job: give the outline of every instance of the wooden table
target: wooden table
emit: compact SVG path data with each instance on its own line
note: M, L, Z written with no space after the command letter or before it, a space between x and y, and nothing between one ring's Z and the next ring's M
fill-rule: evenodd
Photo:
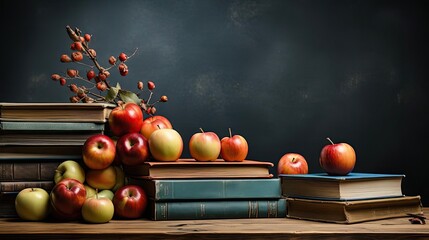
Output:
M118 240L133 239L173 239L177 240L184 239L232 239L236 240L243 239L262 239L266 240L283 239L330 239L334 238L347 239L429 239L429 225L411 224L407 218L400 218L347 225L316 222L283 218L261 219L244 219L169 221L131 220L113 220L106 224L90 224L78 222L55 223L49 222L24 222L18 219L0 218L0 239L18 239L22 238L35 239L114 239ZM429 212L429 208L425 208L424 213Z

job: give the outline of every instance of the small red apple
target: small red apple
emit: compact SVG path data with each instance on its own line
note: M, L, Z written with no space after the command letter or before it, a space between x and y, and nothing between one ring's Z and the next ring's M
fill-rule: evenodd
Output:
M81 209L86 199L86 189L82 183L74 179L64 179L57 183L51 191L50 196L50 201L53 211L53 215L58 218L64 220L68 220L77 219L81 217Z
M119 160L125 165L136 165L144 163L148 159L150 154L149 151L148 142L146 138L142 134L138 133L128 133L119 138L116 145L116 150Z
M328 137L327 139L331 144L324 146L321 151L319 161L321 166L324 171L330 175L346 175L351 172L354 168L356 160L356 156L355 151L352 146L346 143L338 143L334 144Z
M221 150L220 154L222 158L226 161L242 161L246 159L248 152L248 144L245 138L240 135L236 135L232 136L231 128L229 128L229 137L225 137L221 139Z
M278 163L278 174L307 174L308 172L308 165L306 160L301 154L295 153L285 153L280 159Z
M141 217L145 211L147 206L147 196L144 190L140 186L134 185L125 185L117 190L114 195L113 200L115 215L120 218L135 219Z
M109 126L111 131L114 136L120 137L125 134L135 132L140 132L143 122L143 113L139 105L132 102L128 102L117 107L112 110L109 116Z
M191 155L195 160L200 161L215 161L219 156L221 148L221 143L219 138L217 134L213 132L204 132L202 128L200 128L200 132L193 134L189 142L189 150Z
M115 143L109 136L102 134L97 134L89 137L85 142L82 148L82 155L85 165L91 169L103 169L108 167L114 161L116 153L116 148Z
M166 128L171 129L173 128L171 122L165 117L160 115L156 115L147 118L143 120L143 124L140 133L148 139L149 139L150 135L156 130L160 129L161 128Z

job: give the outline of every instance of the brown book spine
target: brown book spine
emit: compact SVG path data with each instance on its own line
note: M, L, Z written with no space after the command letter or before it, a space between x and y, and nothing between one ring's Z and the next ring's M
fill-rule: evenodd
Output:
M55 171L60 163L58 162L16 162L12 163L8 162L9 163L0 163L0 180L5 181L49 181L53 180Z
M3 193L18 192L26 188L41 188L49 192L51 191L55 184L53 180L49 181L28 181L8 182L0 182L0 193Z
M5 193L0 193L0 217L16 217L18 216L15 209L15 200L18 193L9 193L3 194Z

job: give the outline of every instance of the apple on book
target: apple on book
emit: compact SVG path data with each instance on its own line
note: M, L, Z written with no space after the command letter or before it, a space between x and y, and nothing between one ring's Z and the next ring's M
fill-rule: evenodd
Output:
M205 132L201 127L200 129L201 132L194 133L191 137L189 141L189 150L191 155L195 160L200 161L214 161L218 159L221 149L221 143L219 138L217 134L213 132Z
M308 164L306 160L301 154L295 153L285 153L280 159L278 163L278 174L307 174L308 172Z
M183 149L183 141L181 135L175 130L166 128L162 129L162 128L153 132L148 140L149 144L149 148L152 156L155 160L162 161L177 161L180 157L182 153Z
M351 172L354 168L356 161L356 156L355 151L353 147L347 143L336 143L332 142L330 138L326 138L330 143L322 148L319 161L322 168L325 172L331 175L346 175Z
M246 159L248 152L248 144L246 140L243 136L239 135L232 135L231 128L229 128L229 136L227 137L223 137L221 140L221 150L220 154L222 158L226 161L242 161Z

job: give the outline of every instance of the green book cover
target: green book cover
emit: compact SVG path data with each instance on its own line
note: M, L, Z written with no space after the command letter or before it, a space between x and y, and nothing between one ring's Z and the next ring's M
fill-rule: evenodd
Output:
M280 179L276 178L268 179L179 179L171 179L153 180L128 177L128 183L138 185L142 187L148 195L151 198L157 201L184 200L209 199L245 199L268 198L277 199L281 197L281 190Z
M286 199L280 198L282 199L270 200L238 200L218 201L214 200L190 201L162 202L153 201L149 202L149 217L153 220L188 220L211 219L260 218L282 218L286 216Z
M11 121L2 121L0 124L0 130L7 131L104 131L106 127L105 123L85 122L33 122Z

